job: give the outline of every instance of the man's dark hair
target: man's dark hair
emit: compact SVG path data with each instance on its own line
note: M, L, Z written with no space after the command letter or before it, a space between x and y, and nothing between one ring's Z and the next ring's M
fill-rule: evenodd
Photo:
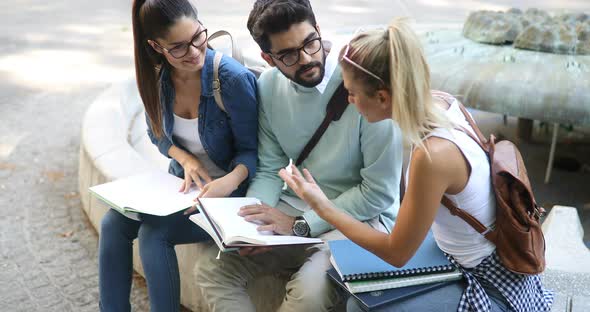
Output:
M287 31L292 25L307 21L315 28L316 26L316 20L309 0L257 0L254 5L249 15L247 27L251 35L263 52L270 53L271 45L269 35Z

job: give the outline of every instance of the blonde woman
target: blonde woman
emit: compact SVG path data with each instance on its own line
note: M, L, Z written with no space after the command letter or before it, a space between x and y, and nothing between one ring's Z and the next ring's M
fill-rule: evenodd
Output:
M306 169L302 173L293 166L293 175L281 170L280 175L294 191L314 209L320 217L333 225L351 240L395 266L403 266L413 255L431 228L440 248L447 253L463 272L464 281L383 307L381 311L550 311L554 293L543 289L539 276L521 275L510 272L500 263L495 251L495 246L460 218L452 215L440 202L444 194L488 227L495 223L495 200L491 184L489 163L484 152L469 136L454 128L460 125L473 132L460 109L458 101L448 94L431 90L429 69L418 38L405 21L397 18L385 31L379 30L359 34L341 51L340 58L345 86L349 92L349 99L369 122L391 119L398 123L408 142L413 148L407 173L407 190L391 234L382 233L352 218L335 207L327 198ZM349 311L360 308L352 299L348 304Z

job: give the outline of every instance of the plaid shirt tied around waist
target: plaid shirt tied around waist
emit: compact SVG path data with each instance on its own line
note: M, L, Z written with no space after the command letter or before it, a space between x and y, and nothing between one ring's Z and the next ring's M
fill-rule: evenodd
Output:
M491 303L489 298L479 281L484 280L496 288L508 302L511 310L520 312L529 311L550 311L554 298L554 293L542 287L541 280L539 275L524 275L511 272L502 265L495 250L491 255L484 259L481 263L471 270L467 270L461 267L452 256L448 255L449 260L461 270L467 282L467 286L459 302L458 312L489 312L491 308Z

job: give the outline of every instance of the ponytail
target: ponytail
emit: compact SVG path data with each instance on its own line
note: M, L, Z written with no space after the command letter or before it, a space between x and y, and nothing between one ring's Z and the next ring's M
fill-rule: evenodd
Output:
M433 103L430 81L430 71L419 39L408 23L406 18L395 18L386 30L374 30L359 34L351 40L349 57L358 64L382 78L389 89L392 101L392 119L397 122L408 144L424 148L423 138L434 129L441 127L452 127L452 123L446 116L443 110ZM378 89L383 89L379 82L360 72L345 62L341 62L342 67L347 70L351 70L355 79L361 81L370 96Z
M151 130L156 138L161 138L163 134L162 112L159 95L158 74L162 67L168 65L166 59L160 54L153 50L146 40L150 39L152 40L165 37L169 29L182 17L188 17L198 21L197 12L196 8L190 3L190 0L134 0L132 6L132 17L136 80L138 89L151 125Z
M147 42L148 39L142 27L142 8L146 0L134 0L132 7L132 18L134 45L134 52L136 80L138 89L151 125L151 130L157 139L163 137L162 112L160 106L157 75L157 68L162 65L162 57L155 52Z

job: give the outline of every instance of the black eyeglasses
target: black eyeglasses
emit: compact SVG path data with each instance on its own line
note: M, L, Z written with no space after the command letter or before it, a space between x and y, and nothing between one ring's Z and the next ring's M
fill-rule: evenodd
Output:
M160 48L165 51L173 57L178 59L183 57L187 55L191 46L198 48L205 44L207 40L207 29L202 29L204 30L199 31L193 36L189 42L183 43L176 46L170 49L167 49L163 47L154 40L154 43Z
M272 57L282 62L285 66L289 67L295 65L300 59L300 52L303 50L307 55L312 55L318 52L322 47L321 37L318 37L307 41L303 43L303 45L299 47L284 53L280 56L276 56L271 53L269 53Z

